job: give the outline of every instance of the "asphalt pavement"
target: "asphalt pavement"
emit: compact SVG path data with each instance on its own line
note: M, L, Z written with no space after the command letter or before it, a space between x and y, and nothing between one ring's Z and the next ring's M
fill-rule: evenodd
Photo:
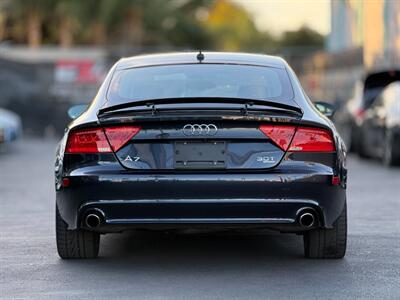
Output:
M342 260L311 260L303 258L302 236L287 234L260 234L256 235L191 233L182 234L152 233L128 233L102 236L99 260L61 260L56 253L54 223L55 194L53 184L53 164L56 141L30 139L0 150L0 299L222 299L400 299L400 168L386 168L376 161L361 160L351 155L348 162L349 174L348 201L349 231L347 256Z

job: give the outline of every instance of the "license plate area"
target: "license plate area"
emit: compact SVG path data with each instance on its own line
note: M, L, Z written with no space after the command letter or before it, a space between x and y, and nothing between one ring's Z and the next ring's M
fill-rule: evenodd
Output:
M221 169L226 168L226 143L223 141L206 142L192 141L179 141L174 143L174 167L177 169Z

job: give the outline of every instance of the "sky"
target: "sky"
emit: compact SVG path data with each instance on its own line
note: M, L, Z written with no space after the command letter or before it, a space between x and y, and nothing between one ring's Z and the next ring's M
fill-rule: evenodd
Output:
M268 30L274 34L278 35L284 31L296 30L303 25L305 25L323 34L329 33L330 29L330 0L235 0L233 1L240 4L244 7L254 16L257 27L261 30Z

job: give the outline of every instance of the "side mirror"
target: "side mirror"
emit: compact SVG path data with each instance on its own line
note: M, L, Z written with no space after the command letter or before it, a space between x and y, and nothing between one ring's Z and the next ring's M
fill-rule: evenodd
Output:
M316 101L318 102L314 102L314 104L318 111L322 113L323 114L328 117L332 117L334 115L335 111L335 106L329 103L324 102L320 101Z
M72 119L75 119L79 117L88 107L88 105L84 104L78 104L80 105L75 105L69 108L67 114L68 112L68 116Z

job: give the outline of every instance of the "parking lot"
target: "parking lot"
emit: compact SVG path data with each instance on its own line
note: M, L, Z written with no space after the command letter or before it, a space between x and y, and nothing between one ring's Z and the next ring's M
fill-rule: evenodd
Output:
M315 298L338 299L354 298L373 299L400 299L400 168L386 168L376 161L363 161L351 155L348 162L349 174L348 200L349 218L348 255L342 260L308 260L303 258L302 237L294 235L266 234L253 235L193 233L189 234L143 233L118 234L103 236L99 259L67 261L60 260L55 248L54 215L53 160L56 142L51 140L27 139L0 151L0 299L64 299L73 297L77 299L161 299L165 298L176 299L305 299Z

